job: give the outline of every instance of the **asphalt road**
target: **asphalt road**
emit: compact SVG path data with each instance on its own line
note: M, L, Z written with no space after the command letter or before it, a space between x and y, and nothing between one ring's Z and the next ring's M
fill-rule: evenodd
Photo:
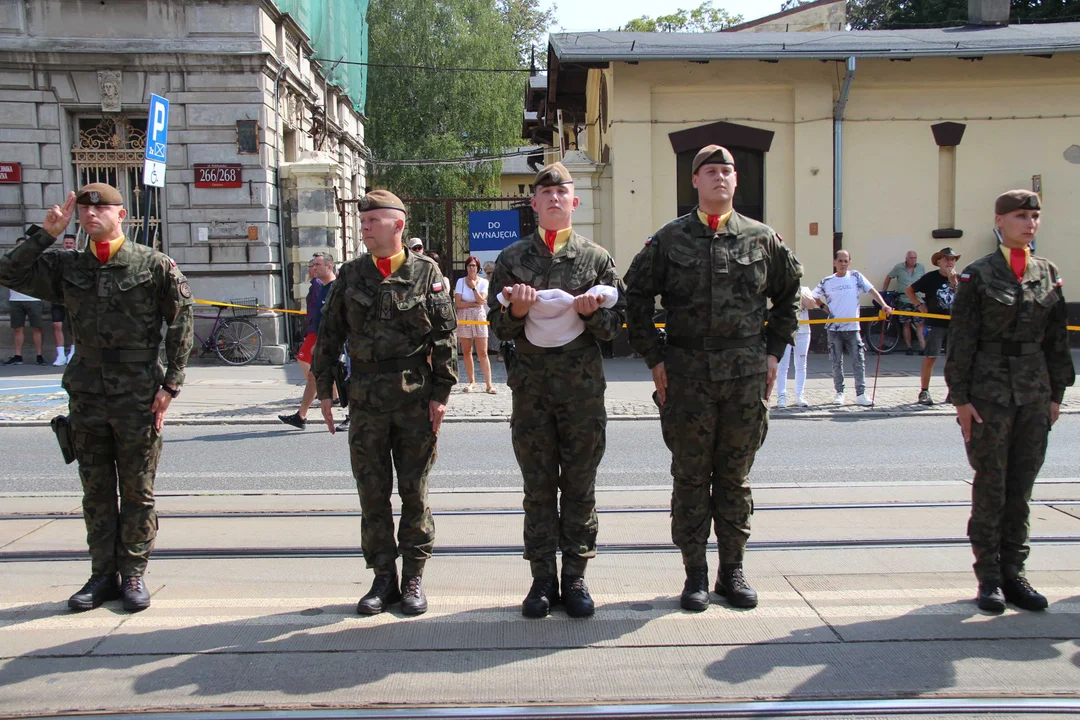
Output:
M954 480L971 477L957 427L951 416L859 419L774 420L751 477L755 483L852 483ZM344 432L331 437L324 429L300 431L269 426L177 426L168 428L157 484L158 492L257 491L316 491L353 489ZM430 478L434 489L521 487L506 423L456 423L444 425L438 461ZM0 429L0 492L79 492L76 466L64 466L49 428L8 428ZM670 456L662 441L658 422L650 421L609 422L607 450L599 472L598 485L608 487L662 486L669 483ZM1080 477L1080 461L1074 450L1080 442L1080 416L1063 416L1052 432L1049 454L1041 477Z

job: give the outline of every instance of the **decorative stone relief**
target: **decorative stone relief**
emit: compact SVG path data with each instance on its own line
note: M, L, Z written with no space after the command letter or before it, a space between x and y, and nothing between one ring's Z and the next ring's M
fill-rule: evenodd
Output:
M121 112L121 71L115 70L101 70L97 72L99 82L101 97L101 108L103 112Z

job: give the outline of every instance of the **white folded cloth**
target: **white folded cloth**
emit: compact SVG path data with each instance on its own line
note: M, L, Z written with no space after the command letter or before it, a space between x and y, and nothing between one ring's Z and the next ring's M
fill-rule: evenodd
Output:
M529 342L539 347L559 347L567 344L584 332L585 328L584 322L572 308L574 296L560 289L550 289L537 291L537 301L530 309L526 316L525 335ZM588 289L587 293L601 297L600 307L611 308L618 302L618 291L614 286L598 285ZM504 306L510 306L510 301L500 292L496 298Z

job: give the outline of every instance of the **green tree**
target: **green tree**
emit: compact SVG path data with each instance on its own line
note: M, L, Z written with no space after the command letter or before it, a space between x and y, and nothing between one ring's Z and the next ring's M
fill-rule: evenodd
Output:
M629 21L620 29L627 32L717 32L743 21L742 15L733 15L720 8L714 8L711 0L707 0L693 10L678 9L673 13L652 18L648 14Z
M500 163L492 162L418 166L382 164L378 161L449 159L497 154L520 141L521 104L526 80L525 73L445 72L389 66L417 65L446 68L518 68L520 48L516 45L505 15L493 0L372 0L368 13L371 67L368 86L366 142L374 161L369 166L369 185L385 187L404 197L450 197L481 194L498 194Z
M847 16L849 25L855 30L921 27L940 27L962 25L967 21L967 0L847 0ZM1080 19L1080 0L1012 0L1010 4L1010 22L1064 22Z
M514 46L518 49L521 64L527 67L535 52L536 64L542 68L546 63L546 36L556 17L557 5L553 3L547 10L540 9L540 0L497 0L497 7L502 14L509 29Z

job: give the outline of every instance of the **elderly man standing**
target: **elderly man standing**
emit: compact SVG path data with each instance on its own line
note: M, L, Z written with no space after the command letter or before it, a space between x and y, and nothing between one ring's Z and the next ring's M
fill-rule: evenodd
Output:
M351 367L349 390L349 448L362 511L361 543L365 562L375 573L374 583L355 608L360 615L375 615L400 600L403 614L418 615L427 611L428 602L422 586L422 573L434 546L434 524L428 500L428 474L436 458L436 442L452 386L457 382L456 321L453 304L440 269L431 259L403 247L402 236L407 212L401 200L386 190L374 190L361 201L361 232L368 251L342 265L326 300L313 353L312 369L324 419L332 435L336 431L332 413L335 366L347 341ZM402 506L396 545L391 501L395 468ZM396 562L399 555L402 559L400 588Z
M598 522L595 507L595 477L606 446L605 371L598 342L616 337L623 324L625 301L614 263L606 250L574 232L570 218L579 203L569 171L558 161L541 169L536 175L531 205L537 214L539 229L502 250L498 257L488 298L490 327L501 340L515 340L517 354L507 373L512 395L511 438L524 483L524 558L530 561L533 583L521 607L525 617L545 617L561 598L570 617L590 617L596 609L584 580L587 561L595 556ZM541 312L530 315L543 292L562 291L563 299L573 304L561 318L570 320L578 335L553 343L543 341L529 327ZM603 305L599 285L616 296L610 308ZM556 552L562 550L561 596Z
M917 253L912 250L907 252L903 263L897 263L886 277L882 288L882 292L888 291L891 280L896 280L897 284L896 290L898 294L895 309L909 312L914 311L917 304L913 304L905 295L907 288L913 283L921 278L926 272L924 266L917 262ZM906 346L906 354L910 356L914 354L911 339L911 327L914 325L920 349L925 353L925 342L923 334L923 324L916 318L909 316L899 315L895 318L901 325L903 329L903 335Z
M939 268L937 272L926 274L908 286L905 292L910 303L915 304L919 312L949 316L955 297L958 280L955 268L960 256L953 251L951 247L947 247L932 255L931 262ZM927 336L921 371L921 388L918 398L918 404L930 406L934 404L929 389L933 369L949 330L949 319L927 318L929 332ZM917 293L922 295L924 299L920 300Z
M755 608L759 598L744 574L743 562L753 508L749 472L767 433L769 396L777 376L778 360L795 339L802 267L774 230L733 210L737 178L733 155L722 146L703 147L692 163L692 182L698 193L699 207L661 227L634 259L626 276L630 341L652 370L664 439L673 456L672 539L682 552L686 578L680 601L682 608L701 612L710 605L707 553L711 519L716 531L720 565L715 591L735 607ZM668 313L666 346L652 322L657 294Z
M72 611L88 610L121 596L125 610L136 611L149 607L151 599L143 579L158 527L153 486L162 445L161 433L167 408L180 391L193 341L192 294L187 281L170 257L125 238L122 227L126 212L120 192L105 183L93 183L70 195L62 206L53 205L39 229L0 259L0 283L66 307L77 352L64 373L63 386L70 396L68 426L83 488L83 511L92 566L90 580L67 601ZM85 251L66 250L45 252L67 227L77 206L80 228L91 238ZM159 356L163 325L168 369L162 367ZM58 434L64 447L66 435L61 424Z

